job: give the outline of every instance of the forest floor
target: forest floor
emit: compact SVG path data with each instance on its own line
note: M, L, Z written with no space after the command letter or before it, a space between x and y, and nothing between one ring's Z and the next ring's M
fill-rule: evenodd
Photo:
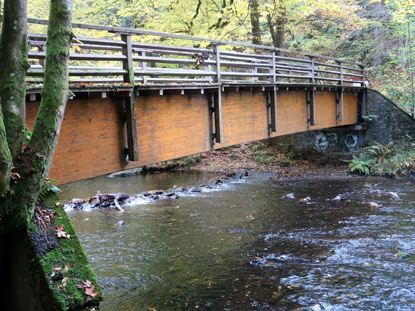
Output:
M281 148L270 146L263 142L255 142L257 143L246 144L229 147L200 154L196 156L160 163L147 168L149 171L153 171L173 169L185 169L200 170L217 173L227 174L235 172L241 172L248 171L273 173L273 179L283 180L290 179L324 179L349 177L353 176L348 172L348 161L351 159L344 155L333 155L314 152L302 152L304 153L281 151Z

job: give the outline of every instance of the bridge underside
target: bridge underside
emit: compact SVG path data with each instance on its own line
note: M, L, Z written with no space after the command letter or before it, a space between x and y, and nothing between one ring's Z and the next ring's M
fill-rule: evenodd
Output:
M361 115L363 92L361 87L344 87L312 85L264 85L182 86L167 87L161 86L136 87L135 92L128 88L120 89L94 89L72 90L77 95L68 102L59 140L50 171L50 177L62 184L129 168L151 164L237 144L305 131L355 124ZM28 91L27 114L28 127L32 127L39 104L40 96L37 91ZM138 160L125 165L124 148L128 146L131 139L135 139ZM135 118L127 113L130 107L135 113ZM136 123L133 129L128 125Z

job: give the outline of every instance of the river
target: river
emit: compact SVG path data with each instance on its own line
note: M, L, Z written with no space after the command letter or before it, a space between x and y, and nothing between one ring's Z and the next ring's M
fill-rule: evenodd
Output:
M105 298L101 306L102 310L312 310L415 310L415 192L413 181L369 178L354 178L335 180L319 180L277 181L264 174L257 174L244 179L236 179L200 193L192 193L178 198L153 201L138 201L125 207L124 213L111 209L68 212L87 255L96 273ZM62 186L62 201L77 197L86 198L93 195L99 190L104 193L122 191L132 194L155 189L167 189L176 186L198 185L214 176L200 172L178 172L120 178L99 177ZM389 192L396 192L400 200L390 198ZM289 193L294 193L295 199L283 198ZM310 202L300 202L305 197L311 197Z

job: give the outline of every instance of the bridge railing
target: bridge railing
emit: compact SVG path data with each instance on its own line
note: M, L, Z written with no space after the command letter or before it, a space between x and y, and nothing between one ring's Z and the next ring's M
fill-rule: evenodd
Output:
M188 36L125 28L80 24L73 24L74 29L93 30L104 34L110 34L111 38L78 37L73 40L70 56L69 76L71 85L118 84L122 83L135 84L213 84L217 83L240 84L310 84L353 86L364 86L364 69L362 64L320 55L314 55L262 45L254 45L242 42L222 41ZM30 68L27 75L28 84L34 86L42 84L45 56L46 34L32 34L28 36L30 49L29 54ZM145 36L150 36L160 42L167 38L183 41L190 41L192 45L203 45L207 48L178 45L148 43L142 40ZM48 24L46 20L29 19L29 23L43 25ZM119 40L113 38L119 36Z

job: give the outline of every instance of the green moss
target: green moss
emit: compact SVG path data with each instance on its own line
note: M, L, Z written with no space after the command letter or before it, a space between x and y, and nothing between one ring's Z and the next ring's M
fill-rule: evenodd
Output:
M69 218L61 206L55 207L56 213L54 222L51 226L51 233L58 226L63 226L63 230L71 237L67 238L58 238L59 247L51 251L44 256L38 256L39 262L44 271L46 278L49 279L49 287L53 296L63 310L87 309L96 307L102 299L101 291L98 286L97 280L95 274L90 265ZM88 279L100 294L93 298L88 296L84 293L84 290L76 287ZM53 281L51 277L54 268L62 268L61 273L63 278L68 277L66 285L59 288L62 283L62 279ZM55 202L56 194L46 200L45 203L51 203Z

